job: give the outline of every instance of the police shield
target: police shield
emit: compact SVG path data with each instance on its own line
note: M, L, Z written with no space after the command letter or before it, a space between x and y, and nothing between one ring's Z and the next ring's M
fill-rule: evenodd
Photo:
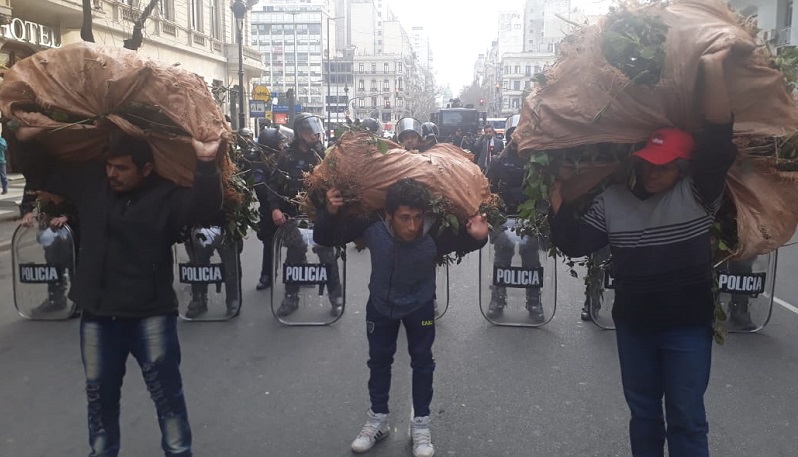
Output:
M724 326L728 332L755 332L761 330L768 322L771 316L777 259L777 251L770 254L756 256L749 259L728 261L715 268L715 278L717 286L717 298L726 316ZM614 298L613 278L608 269L604 268L598 272L601 279L594 289L588 286L588 296L591 318L597 326L607 329L614 329L614 323L612 319L612 305Z
M15 231L12 240L12 257L14 304L19 314L26 319L47 320L67 319L76 313L76 307L67 296L75 270L75 250L72 230L66 225L60 228L19 226Z
M480 308L483 315L488 321L497 325L534 327L544 325L551 320L556 310L556 291L557 271L556 258L548 255L548 243L539 237L521 236L515 232L516 218L510 217L504 225L492 231L490 235L490 241L480 252L479 264Z
M271 306L274 316L282 323L288 325L328 325L338 320L344 312L346 267L345 258L337 253L337 248L316 245L313 241L313 223L305 218L295 218L289 220L278 229L273 239L273 284L271 290Z
M592 322L603 329L614 329L614 322L612 318L612 308L615 296L614 291L614 280L609 266L611 259L609 247L606 247L590 255L590 263L585 281L585 302L588 308Z
M222 229L217 226L212 227L192 228L190 238L175 247L175 268L174 273L180 313L181 318L188 320L210 321L227 320L238 315L242 303L240 258L241 242L233 242L225 239Z
M715 271L719 302L726 315L725 328L730 332L755 332L762 329L768 322L771 315L775 283L775 275L778 250L769 254L756 256L749 259L728 261L718 266Z

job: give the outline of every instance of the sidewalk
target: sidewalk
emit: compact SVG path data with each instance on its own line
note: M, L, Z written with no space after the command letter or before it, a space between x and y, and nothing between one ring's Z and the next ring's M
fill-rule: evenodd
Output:
M8 178L9 180L8 194L0 196L0 252L10 249L10 245L13 234L18 224L19 210L19 204L21 201L25 184L24 177L20 174L9 174Z

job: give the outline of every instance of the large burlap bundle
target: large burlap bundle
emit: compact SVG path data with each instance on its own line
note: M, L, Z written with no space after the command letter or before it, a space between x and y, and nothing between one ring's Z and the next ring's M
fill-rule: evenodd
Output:
M368 133L356 132L346 132L334 147L330 149L324 159L305 180L308 196L306 200L306 211L312 215L311 200L324 201L312 196L319 196L332 186L341 190L347 204L345 210L347 215L365 215L383 209L387 187L403 178L413 178L429 187L434 196L442 198L448 211L462 221L478 213L482 204L495 204L488 181L466 152L451 144L444 143L436 145L423 153L408 152L395 143L383 142L389 147L384 153L380 149L380 141Z
M229 176L233 166L225 153L230 145L232 134L219 107L215 102L204 81L196 74L151 60L124 48L101 46L90 43L76 43L61 48L43 51L19 62L5 74L0 90L0 110L4 120L16 120L23 129L30 127L45 129L37 137L54 154L64 159L80 161L98 158L108 144L111 134L119 129L133 136L146 139L154 149L156 170L160 175L181 185L191 185L196 162L195 148L218 148L218 159L224 173ZM227 198L235 197L228 188Z
M758 45L755 31L721 0L676 0L631 8L633 14L659 18L668 27L665 45L665 61L660 79L652 86L632 81L607 61L602 49L602 38L613 22L605 17L595 26L579 28L563 42L562 52L556 65L546 73L546 82L525 100L520 122L513 136L522 154L541 152L554 156L582 150L587 146L605 143L630 145L647 139L651 132L661 127L675 127L694 132L700 131L703 123L700 57L729 47L733 50L726 63L725 80L735 117L735 134L739 138L756 138L775 145L769 138L792 136L798 128L798 113L783 74L772 66L772 57L766 47ZM771 252L793 236L798 220L798 205L788 199L798 191L798 181L790 173L778 172L775 160L748 157L743 146L741 157L730 172L727 187L736 209L737 258ZM583 196L612 173L613 165L579 164L577 173L554 169L550 173L564 179L563 196L567 202ZM778 148L774 147L768 155L776 155Z
M798 199L795 194L798 189L798 172L785 172L776 170L776 159L766 158L747 158L737 162L730 171L727 180L727 192L732 198L736 207L738 246L736 246L736 257L743 259L770 252L784 245L792 236L798 223Z
M735 132L750 135L776 136L793 132L798 124L798 112L786 87L783 75L771 66L767 48L757 46L753 32L740 25L740 17L719 0L677 0L639 7L634 13L658 16L668 26L665 64L660 82L653 86L634 84L607 61L602 52L602 33L607 22L606 17L596 25L579 29L563 43L562 53L556 65L546 73L547 81L525 100L520 122L513 136L521 152L559 149L598 143L633 143L645 140L652 131L664 127L676 127L695 132L701 128L702 118L700 100L700 56L730 47L735 49L727 65L726 81L735 117Z

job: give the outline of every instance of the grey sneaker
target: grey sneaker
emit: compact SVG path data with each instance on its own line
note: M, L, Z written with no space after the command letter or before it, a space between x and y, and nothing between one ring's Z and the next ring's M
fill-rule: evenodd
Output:
M282 302L280 307L276 310L276 315L280 317L284 317L289 315L296 311L298 307L299 298L297 294L286 294Z
M366 452L374 446L376 442L388 436L390 432L389 419L388 414L374 413L369 409L367 413L367 421L358 435L352 443L351 448L353 452L358 453Z
M432 457L434 454L434 447L431 442L431 434L429 422L429 416L414 417L411 427L412 445L412 449L414 457Z

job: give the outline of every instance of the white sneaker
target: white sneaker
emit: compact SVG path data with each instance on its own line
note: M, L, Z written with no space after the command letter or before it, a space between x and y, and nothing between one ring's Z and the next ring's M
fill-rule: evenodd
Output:
M432 457L434 454L434 447L431 442L431 434L429 422L429 416L425 416L421 417L415 417L412 422L411 431L413 445L412 449L414 457Z
M368 418L365 424L356 439L352 442L351 447L352 451L356 453L361 453L370 450L378 440L385 438L390 432L388 414L374 413L369 409L367 413Z

